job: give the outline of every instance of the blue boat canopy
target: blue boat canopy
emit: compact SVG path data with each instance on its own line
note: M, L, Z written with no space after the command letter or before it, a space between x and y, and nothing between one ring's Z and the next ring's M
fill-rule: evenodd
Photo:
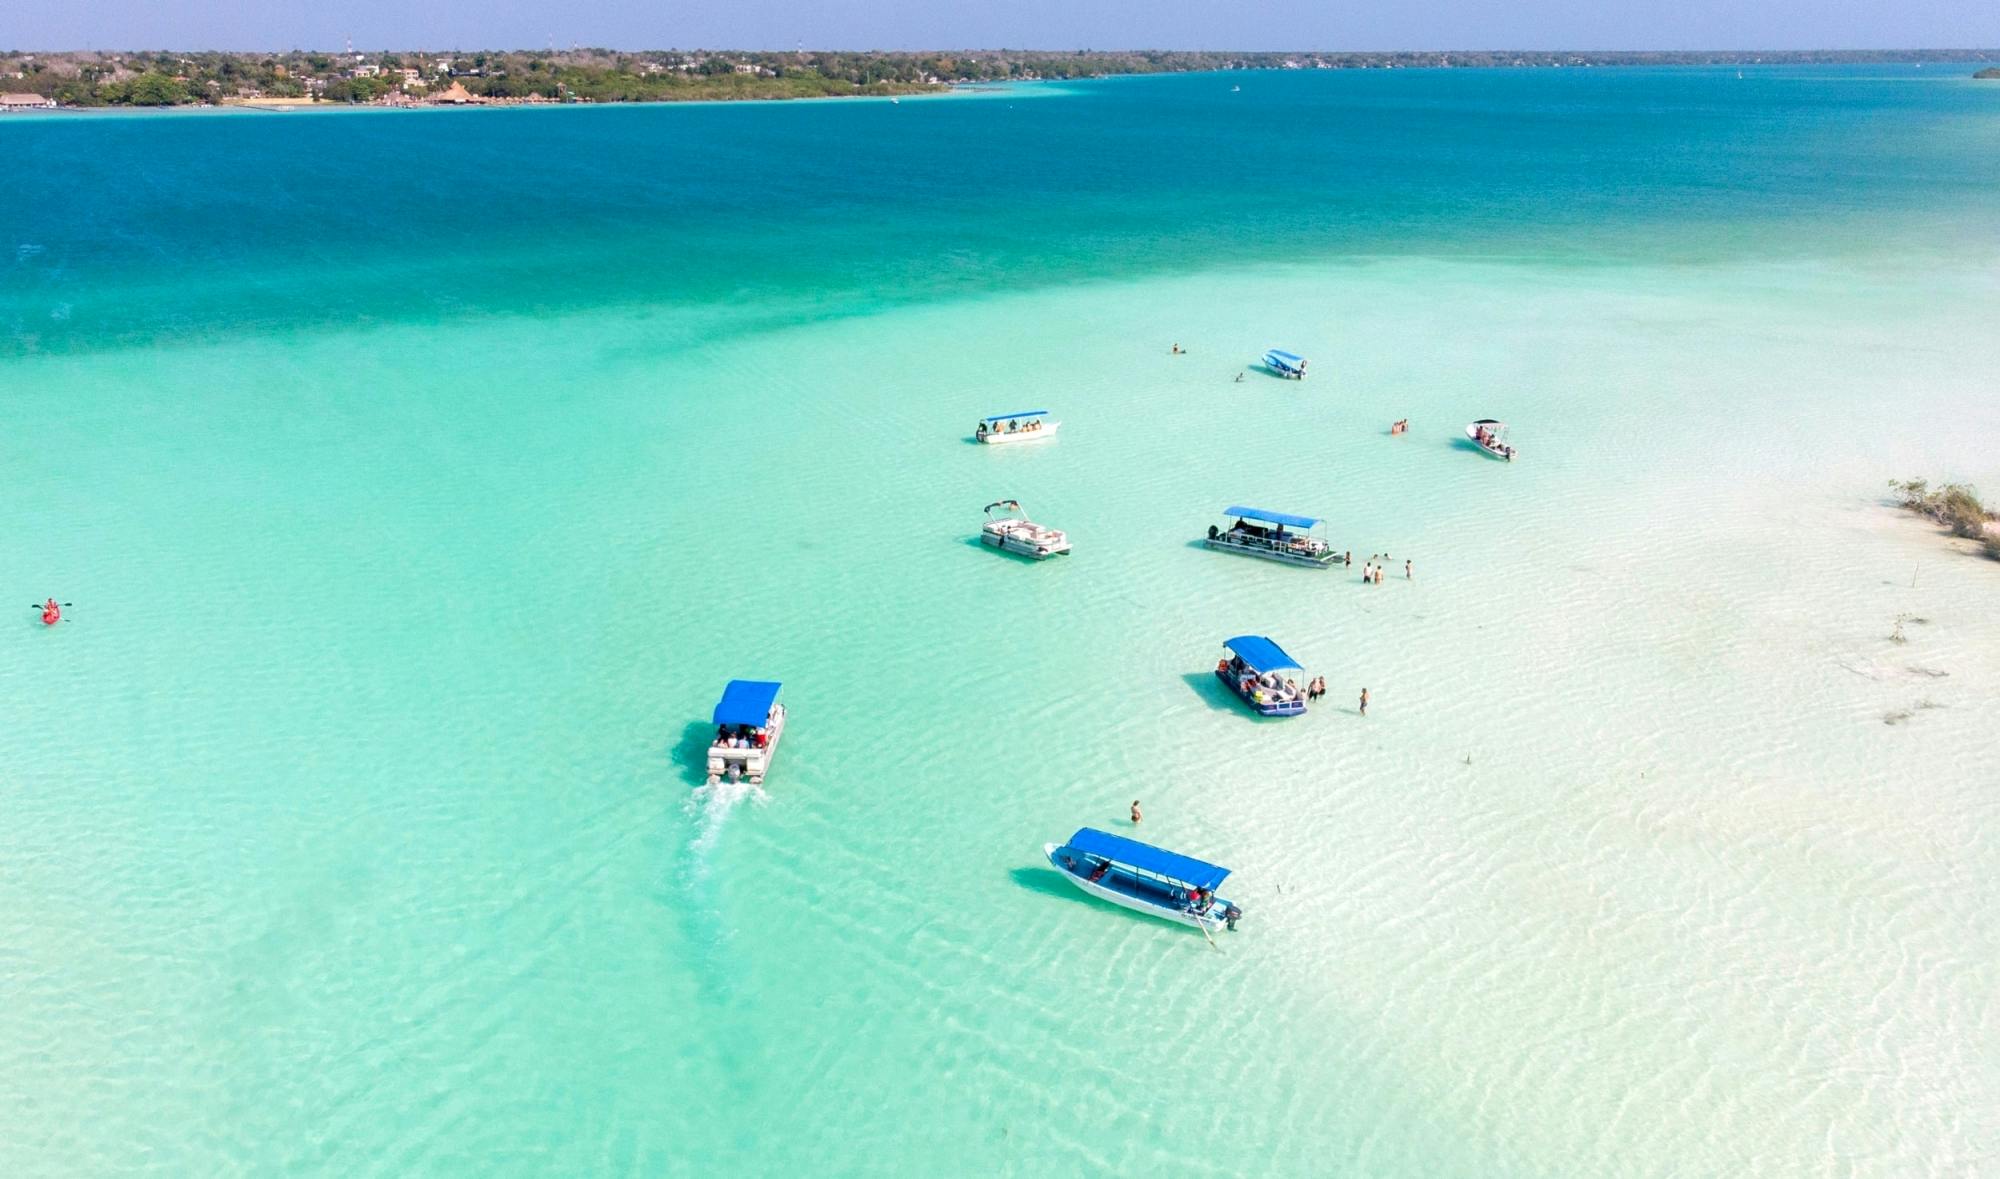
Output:
M721 699L715 708L712 720L717 725L747 725L762 727L768 723L770 711L782 685L778 682L733 680L728 683Z
M1081 828L1068 841L1067 848L1159 876L1189 886L1211 891L1229 875L1231 870L1093 828Z
M1272 640L1262 636L1238 636L1226 640L1224 645L1251 667L1260 672L1303 669Z
M1045 409L1037 409L1026 411L986 415L980 421L993 422L1024 418L1029 418L1048 415L1049 411Z
M1320 523L1319 519L1299 516L1242 506L1231 506L1224 510L1226 515L1301 528L1311 528Z
M1302 363L1304 358L1289 352L1277 349L1273 349L1266 352L1267 359L1274 359L1288 362L1293 368Z

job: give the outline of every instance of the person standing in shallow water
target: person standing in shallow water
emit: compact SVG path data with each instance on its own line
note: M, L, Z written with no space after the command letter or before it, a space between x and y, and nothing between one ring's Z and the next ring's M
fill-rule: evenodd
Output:
M1368 689L1364 687L1361 691L1359 701L1359 711L1361 716L1365 717L1367 713L1369 701L1369 694Z
M1142 821L1142 814L1139 800L1134 800L1131 805L1130 812L1130 821L1135 826L1139 825Z

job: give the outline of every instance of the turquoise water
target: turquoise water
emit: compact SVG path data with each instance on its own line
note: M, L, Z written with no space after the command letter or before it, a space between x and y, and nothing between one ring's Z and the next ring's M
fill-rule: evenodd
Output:
M12 119L0 333L0 567L23 609L0 670L17 722L0 749L0 1166L9 1174L272 1172L774 1174L1974 1174L1993 1142L2000 652L1995 571L1882 505L1883 481L1914 474L2000 482L2000 95L1959 78L1883 70L1426 72L1127 79L916 102L396 114ZM1248 921L1220 944L1086 900L1041 865L1040 845L1086 823L1117 829L1138 796L1148 839L1228 864ZM1415 560L1416 580L1381 586L1219 556L1190 545L1222 505L1246 500L1325 515L1336 544ZM698 789L707 711L730 676L783 678L793 721L766 788ZM1206 674L1224 635L1269 632L1333 687L1328 704L1296 722L1253 721ZM978 548L979 506L1006 495L1073 537L1073 557L1035 567ZM965 441L977 414L1032 401L1066 421L1052 444L998 451ZM1523 461L1491 464L1456 441L1465 420L1508 418ZM1272 344L1313 357L1305 385L1234 375ZM24 608L51 593L76 604L53 631Z

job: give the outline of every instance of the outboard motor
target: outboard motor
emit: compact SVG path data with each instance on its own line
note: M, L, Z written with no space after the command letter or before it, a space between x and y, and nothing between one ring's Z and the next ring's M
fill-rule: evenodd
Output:
M1232 903L1226 909L1224 915L1226 926L1232 932L1236 930L1238 921L1242 916L1242 910Z

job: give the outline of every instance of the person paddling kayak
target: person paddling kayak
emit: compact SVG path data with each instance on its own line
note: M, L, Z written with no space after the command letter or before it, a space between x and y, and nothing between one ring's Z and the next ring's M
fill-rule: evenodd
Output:
M50 598L39 607L41 611L41 620L44 625L53 625L61 621L62 617L61 609L63 605Z

